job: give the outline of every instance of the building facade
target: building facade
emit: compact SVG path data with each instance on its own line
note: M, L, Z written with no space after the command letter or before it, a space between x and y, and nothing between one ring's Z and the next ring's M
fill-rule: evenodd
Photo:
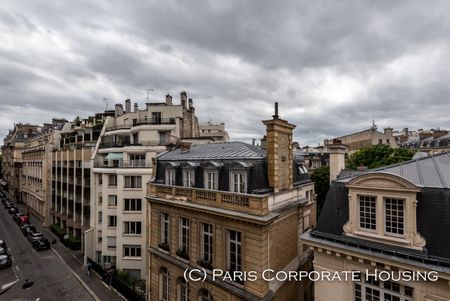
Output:
M299 238L304 231L315 224L314 187L306 172L302 172L303 163L295 160L292 147L292 131L295 126L275 116L274 119L263 121L267 128L267 138L266 149L238 142L197 145L183 145L178 149L159 155L153 168L155 178L148 186L147 226L148 230L147 295L149 300L310 300L310 285L304 282L265 281L262 277L263 270L285 271L308 270L311 264L310 252L303 252L303 245ZM206 272L206 280L202 282L189 281L184 277L185 272L203 268ZM238 276L250 271L256 273L256 279L249 281ZM219 269L230 276L213 278L211 269Z
M84 243L83 235L85 230L89 229L90 217L91 161L92 151L100 135L106 113L104 113L82 120L66 123L61 130L59 144L51 151L52 169L52 196L50 204L50 215L51 223L57 225L63 229L71 236L81 240Z
M38 128L36 125L24 124L14 124L14 127L4 139L4 142L2 148L2 165L4 185L8 190L12 197L21 202L21 195L20 191L22 186L22 154L26 141L36 133Z
M92 153L91 194L91 228L89 242L87 246L87 255L105 268L114 267L129 273L133 278L145 279L146 273L144 268L146 260L145 251L147 231L145 224L147 205L145 201L146 191L146 183L151 180L152 172L152 159L158 154L166 150L167 146L179 144L183 138L199 139L199 127L192 99L188 99L186 93L182 92L180 96L180 104L174 104L170 95L166 96L165 102L153 103L147 103L145 109L141 109L135 104L132 109L130 100L125 101L125 110L121 104L115 106L115 116L106 118L98 143Z
M450 155L446 153L422 158L364 172L343 172L339 178L332 183L317 225L314 229L302 236L303 241L314 251L314 268L317 272L343 275L344 271L356 273L354 278L331 281L316 281L315 286L315 296L317 301L326 300L346 301L351 300L378 300L427 301L450 300L450 193Z

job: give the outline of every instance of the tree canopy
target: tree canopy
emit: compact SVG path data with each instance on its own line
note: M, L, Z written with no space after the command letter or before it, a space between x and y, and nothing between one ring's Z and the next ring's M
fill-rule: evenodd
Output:
M318 217L326 197L330 185L329 181L329 167L327 164L326 166L322 166L318 168L313 171L310 178L314 182L315 192L317 194L316 201L317 215Z
M415 153L415 151L411 149L401 148L393 148L389 145L382 144L378 145L374 145L363 148L355 152L348 157L347 166L348 169L356 170L358 167L362 166L366 167L370 169L406 161L411 159Z

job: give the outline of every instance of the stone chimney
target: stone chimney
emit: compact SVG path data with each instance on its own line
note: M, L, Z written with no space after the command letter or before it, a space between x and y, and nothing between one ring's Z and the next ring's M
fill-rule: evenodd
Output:
M138 112L138 103L134 103L134 112Z
M329 161L330 169L330 183L335 180L337 179L337 177L341 171L341 170L345 169L345 155L348 151L348 147L340 142L342 141L338 139L333 139L332 143L331 144L327 144L327 146L329 150L330 157Z
M117 117L123 115L124 111L123 113L123 108L122 104L116 104L115 107L115 117Z
M167 92L166 99L166 105L172 106L173 105L172 96L168 93Z
M189 98L188 102L188 106L189 110L192 110L193 108L193 102L192 98Z
M393 129L389 127L385 128L384 129L384 134L390 136L392 136L393 132Z
M286 121L279 118L278 113L278 104L276 101L275 106L275 113L270 120L264 120L263 122L266 126L266 146L267 152L268 178L270 187L276 192L293 187L293 157L292 136L295 125L291 124Z
M125 113L130 113L131 111L131 101L130 99L126 99L125 102Z
M186 108L187 102L187 93L184 91L180 93L180 98L182 107L185 108Z

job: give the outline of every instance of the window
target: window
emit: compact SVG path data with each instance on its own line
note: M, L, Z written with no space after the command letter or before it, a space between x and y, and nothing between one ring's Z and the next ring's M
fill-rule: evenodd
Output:
M99 211L98 214L98 224L101 224L102 222L102 211Z
M123 256L126 257L141 257L141 246L139 245L124 245Z
M145 154L130 154L129 157L129 165L132 167L140 167L145 166Z
M381 145L383 140L382 139L378 139L378 144Z
M184 169L183 172L183 186L188 187L194 187L195 185L195 181L194 170L192 169Z
M217 190L218 176L218 172L214 170L205 171L205 187L206 189Z
M409 301L413 300L413 288L408 286L401 285L401 284L389 281L376 281L374 277L368 277L367 281L365 281L366 277L365 276L360 278L365 280L364 281L356 282L354 285L354 291L355 301L369 300L374 301Z
M199 292L200 300L203 301L213 301L213 298L211 294L206 289L202 289L200 293Z
M124 199L124 211L142 211L142 200L140 199Z
M101 185L102 185L102 174L99 174L98 177L98 184Z
M190 223L188 218L181 217L179 220L179 250L183 253L188 256L189 252L189 241L190 231L189 233L190 227Z
M170 289L169 282L169 274L166 268L162 268L160 269L159 282L159 299L162 301L169 301L170 296L169 287Z
M117 216L113 215L108 215L108 227L116 227L117 225Z
M399 199L385 198L385 229L386 233L398 235L404 235L404 200Z
M179 295L178 301L189 301L190 299L190 294L189 285L184 278L180 277L178 280L178 297Z
M160 124L161 122L161 112L152 112L151 115L152 115L151 119L152 117L152 122L155 124Z
M116 207L117 205L117 195L108 195L108 206L111 207Z
M300 175L303 174L307 174L308 172L306 168L303 164L299 164L298 167L298 171Z
M110 174L108 177L108 186L113 187L117 186L117 175L113 174Z
M164 131L163 132L159 132L159 141L160 139L159 144L161 145L165 145L167 141L167 139L168 133Z
M388 139L386 139L386 144L390 144L390 140Z
M124 234L141 234L141 222L131 221L126 221L128 222L124 222Z
M232 172L231 173L231 179L230 183L231 183L230 191L240 193L245 193L246 191L246 173L243 171L234 171Z
M376 197L372 196L359 196L360 228L371 230L376 230Z
M160 243L163 245L168 247L169 245L169 240L170 222L170 218L169 214L165 213L161 213L161 224Z
M116 237L108 236L107 239L107 248L110 248L115 249L116 247Z
M142 186L142 181L141 176L125 176L125 188L141 188Z
M97 239L98 243L101 243L102 241L102 231L98 231L97 235Z
M98 202L101 206L102 202L102 196L103 195L99 194L98 198Z
M228 265L229 269L231 272L238 271L242 271L241 244L241 232L234 231L229 229L228 234L228 259L229 263Z
M201 259L205 262L211 264L213 259L213 225L209 224L201 224L201 254L202 252Z
M168 185L176 185L176 171L173 169L167 169L166 172L166 177L165 184Z

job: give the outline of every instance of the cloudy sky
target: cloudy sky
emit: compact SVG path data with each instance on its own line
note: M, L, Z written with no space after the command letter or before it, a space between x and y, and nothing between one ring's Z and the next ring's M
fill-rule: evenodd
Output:
M233 140L251 141L265 133L261 120L271 118L274 100L280 102L280 116L297 125L294 138L303 145L316 145L327 138L369 128L374 118L379 128L449 128L450 68L450 1L321 1L277 0L208 1L194 0L172 1L115 1L3 0L0 9L0 138L5 135L14 122L44 123L55 117L64 117L72 120L76 115L86 116L106 108L102 98L110 98L110 106L127 98L144 105L146 92L140 89L153 88L149 99L160 102L168 91L179 102L179 92L186 90L193 99L200 121L224 122Z

